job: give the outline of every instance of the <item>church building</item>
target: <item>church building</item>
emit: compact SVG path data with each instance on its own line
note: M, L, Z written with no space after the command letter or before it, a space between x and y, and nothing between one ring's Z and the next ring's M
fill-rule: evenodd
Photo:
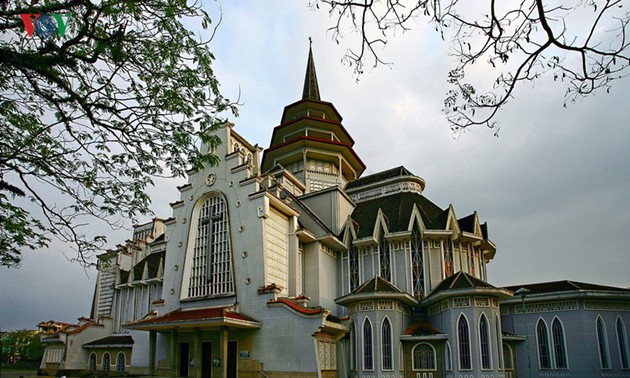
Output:
M220 157L219 164L188 172L188 182L178 188L180 197L171 203L172 216L135 227L132 239L102 254L92 312L79 342L63 345L62 328L48 334L50 353L45 354L41 370L57 372L75 370L104 370L116 374L206 378L288 378L292 377L413 378L618 377L630 377L628 330L630 323L630 290L568 281L532 284L503 288L488 283L487 268L497 252L489 227L476 212L457 215L454 206L440 207L422 194L427 182L403 166L364 176L366 165L354 149L354 141L334 105L321 99L312 51L309 51L302 98L286 107L266 149L246 141L230 123L214 131L222 143L212 149L201 148Z

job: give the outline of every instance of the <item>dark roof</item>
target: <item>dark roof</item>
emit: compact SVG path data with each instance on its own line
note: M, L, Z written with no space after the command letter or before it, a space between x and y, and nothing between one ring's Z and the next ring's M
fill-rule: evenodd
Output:
M303 93L302 100L312 100L321 101L320 96L318 84L312 51L312 48L309 48L309 52L306 72Z
M132 337L128 335L120 335L118 336L110 336L83 344L84 347L104 347L116 345L127 345L130 347L135 343Z
M461 231L466 232L474 233L474 229L475 213L473 213L463 218L459 219L458 220L458 224L460 228Z
M519 285L509 286L505 288L514 291L524 287L530 290L532 294L536 294L558 292L583 291L610 291L628 293L630 294L630 289L594 284L566 280L559 281Z
M360 238L372 236L376 222L377 215L380 208L383 212L387 221L387 227L390 232L406 231L408 227L414 203L418 207L423 221L426 227L430 229L445 229L447 211L443 210L422 195L414 192L404 192L402 193L396 193L389 196L380 197L358 203L351 216L358 226L357 237Z
M307 315L313 315L320 314L324 313L324 308L320 307L313 308L305 307L293 300L289 298L276 298L278 299L268 301L268 305L281 304L286 306L300 313Z
M346 185L346 190L358 187L364 186L382 181L390 178L406 176L416 176L408 170L403 166L400 166L391 169L372 174L358 179L351 182Z
M357 288L353 293L354 294L372 293L387 292L399 293L403 292L386 280L378 276L376 276L371 279L367 281Z
M441 332L428 322L424 321L420 321L413 324L404 331L403 335L408 336L428 336L432 335L441 334Z
M434 290L433 293L436 293L443 290L459 289L472 288L497 288L490 284L471 275L467 273L460 271L442 281Z

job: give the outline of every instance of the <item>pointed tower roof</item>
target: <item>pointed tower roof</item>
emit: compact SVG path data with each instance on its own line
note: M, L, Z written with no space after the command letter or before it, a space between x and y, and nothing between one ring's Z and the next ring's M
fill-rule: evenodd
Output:
M303 92L302 100L312 100L321 101L318 84L314 62L312 51L312 47L309 47L309 52Z

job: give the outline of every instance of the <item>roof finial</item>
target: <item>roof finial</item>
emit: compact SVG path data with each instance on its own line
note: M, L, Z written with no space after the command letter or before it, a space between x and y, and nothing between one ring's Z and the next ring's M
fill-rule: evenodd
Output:
M305 79L302 99L304 100L308 99L312 100L321 101L320 96L318 84L316 75L314 62L312 52L312 39L313 38L309 37L309 52Z

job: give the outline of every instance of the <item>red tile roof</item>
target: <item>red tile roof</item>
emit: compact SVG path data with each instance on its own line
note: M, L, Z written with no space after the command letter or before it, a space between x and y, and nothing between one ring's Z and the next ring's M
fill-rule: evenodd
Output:
M403 335L410 336L423 336L441 334L441 332L434 327L429 323L425 321L421 321L413 324L408 328L405 331Z
M287 298L277 298L279 299L269 301L267 305L281 304L286 306L302 314L309 315L314 315L323 313L324 309L320 307L314 308L308 308L303 306L291 299Z

